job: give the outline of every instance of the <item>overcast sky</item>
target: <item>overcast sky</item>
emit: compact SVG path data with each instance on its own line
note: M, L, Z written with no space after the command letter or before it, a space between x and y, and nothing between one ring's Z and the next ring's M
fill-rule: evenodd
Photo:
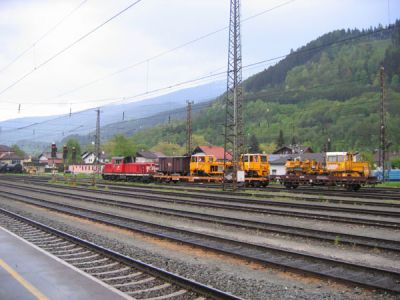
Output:
M122 103L143 99L144 92L149 96L170 92L166 87L208 76L208 78L179 86L180 88L226 78L224 74L217 74L226 71L228 32L222 29L228 25L229 13L229 0L143 0L46 64L41 65L54 55L135 1L131 0L48 0L0 0L0 120L39 115L48 115L72 112L113 102ZM255 16L242 23L243 66L286 54L323 34L332 30L346 28L366 28L380 24L386 25L400 17L400 0L242 0L242 19ZM244 70L245 77L268 67L268 63ZM216 31L217 33L165 54L166 51ZM126 69L113 76L109 76L120 69ZM23 55L15 60L24 51Z

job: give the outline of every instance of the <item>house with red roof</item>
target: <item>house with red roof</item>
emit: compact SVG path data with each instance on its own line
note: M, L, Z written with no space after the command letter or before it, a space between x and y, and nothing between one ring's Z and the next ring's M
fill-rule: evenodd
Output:
M56 154L56 158L52 158L51 156L51 152L45 152L41 154L40 154L38 158L40 164L45 165L52 166L53 164L56 165L63 165L63 153L61 152L57 152Z
M219 146L214 146L210 145L212 146L198 146L193 150L192 154L198 154L211 155L215 157L216 157L217 161L223 161L224 159L224 148ZM229 161L232 157L230 153L227 153L226 157Z

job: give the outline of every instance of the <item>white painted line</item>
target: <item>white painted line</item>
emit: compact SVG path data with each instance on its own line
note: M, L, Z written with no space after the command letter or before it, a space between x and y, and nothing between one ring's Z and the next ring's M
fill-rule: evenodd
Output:
M6 232L21 241L25 243L44 254L62 264L80 274L94 281L102 286L107 289L113 292L126 299L131 300L135 300L135 299L113 287L90 275L75 267L71 265L57 257L47 252L33 244L27 241L13 233L2 227L0 227L0 229Z

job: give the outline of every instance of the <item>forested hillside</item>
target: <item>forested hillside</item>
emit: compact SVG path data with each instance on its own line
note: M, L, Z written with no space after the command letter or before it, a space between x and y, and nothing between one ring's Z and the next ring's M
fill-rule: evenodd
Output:
M372 152L378 147L379 129L379 113L380 92L379 69L382 64L385 68L385 77L387 108L388 134L392 151L400 148L400 90L399 82L400 70L400 24L398 20L395 25L388 28L381 27L365 30L340 30L329 33L290 53L287 57L275 65L251 77L244 82L245 96L245 127L248 143L253 134L260 143L263 150L270 151L275 148L278 135L281 129L286 143L296 142L311 146L316 150L321 150L329 137L333 150L355 150ZM185 121L182 120L138 132L129 139L132 144L141 144L141 147L152 148L171 154L184 151L185 137ZM223 134L224 113L223 96L214 102L210 108L200 112L194 112L193 129L197 143L223 144Z

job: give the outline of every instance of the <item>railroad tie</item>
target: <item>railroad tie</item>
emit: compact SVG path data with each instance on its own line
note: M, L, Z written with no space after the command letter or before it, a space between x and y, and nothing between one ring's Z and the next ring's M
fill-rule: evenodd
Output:
M172 298L182 295L186 293L187 293L187 291L183 289L184 290L179 290L173 293L165 295L155 297L151 298L145 298L142 300L160 300Z
M93 267L85 268L81 268L82 270L92 272L90 271L101 269L115 266L119 264L118 262L115 262L111 263L107 265L102 265ZM96 274L96 272L93 273Z
M127 293L130 295L134 295L143 293L148 292L160 290L164 288L170 287L172 285L169 283L165 283L161 285L160 285L145 289L129 292Z
M122 287L127 287L140 284L152 281L156 278L154 277L149 277L138 281L125 283L121 284L120 284L112 285L117 288Z
M103 258L93 261L89 261L81 262L73 263L75 267L76 266L87 265L87 264L98 263L103 262L109 259L107 258Z
M126 279L136 277L143 274L142 272L137 272L135 273L134 273L126 275L115 277L104 279L102 280L105 281L111 281L115 280Z
M98 273L95 273L96 276L105 275L107 275L117 273L123 272L130 269L128 268L130 267L122 267L122 268L114 270L107 271Z

